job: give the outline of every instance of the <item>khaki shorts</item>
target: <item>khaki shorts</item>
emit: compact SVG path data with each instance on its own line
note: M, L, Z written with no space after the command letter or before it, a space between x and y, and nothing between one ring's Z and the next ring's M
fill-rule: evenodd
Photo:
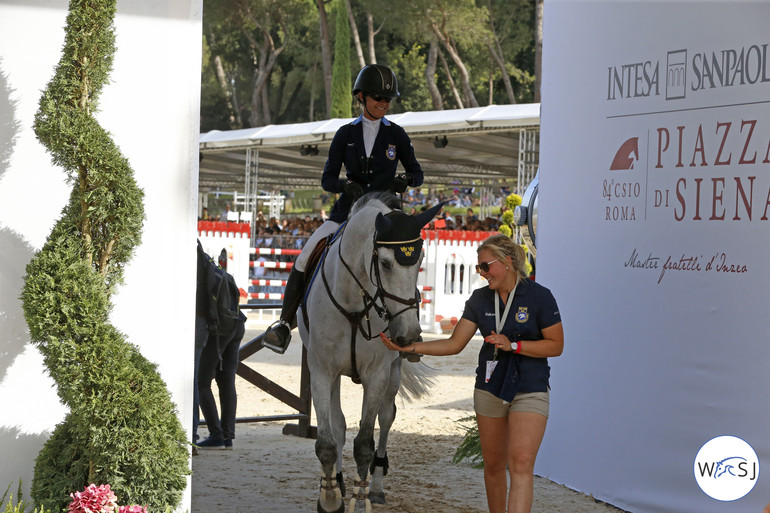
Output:
M488 391L478 389L474 389L474 409L477 414L488 417L499 418L507 416L510 412L527 412L536 413L548 418L549 414L549 391L544 392L522 393L516 395L512 403L508 403L498 398Z

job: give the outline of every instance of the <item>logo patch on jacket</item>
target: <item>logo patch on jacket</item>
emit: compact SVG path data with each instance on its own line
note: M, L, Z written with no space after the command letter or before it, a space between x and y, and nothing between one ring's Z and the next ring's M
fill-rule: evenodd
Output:
M392 144L389 144L386 151L386 155L389 160L394 160L396 157L396 146Z
M519 323L524 323L528 321L529 316L527 307L519 307L516 316L516 321Z

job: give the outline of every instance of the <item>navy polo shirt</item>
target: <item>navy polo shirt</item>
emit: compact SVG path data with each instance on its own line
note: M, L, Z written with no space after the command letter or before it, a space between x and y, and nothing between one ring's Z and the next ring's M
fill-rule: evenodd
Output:
M359 183L366 193L374 191L387 191L396 175L398 163L401 162L405 173L412 176L412 187L419 187L423 182L423 173L415 155L411 140L402 127L383 117L370 156L366 156L362 125L362 115L350 123L341 126L336 133L329 147L329 155L324 168L321 181L322 187L325 191L333 193L342 193L344 183L349 180ZM340 223L347 219L352 203L343 193L335 203L330 213L329 220ZM340 178L341 167L344 163L346 174L344 179Z
M511 341L522 340L539 340L543 338L541 330L562 322L556 301L549 289L529 279L520 281L516 288L511 307L502 331ZM514 358L518 374L518 393L546 392L549 385L550 369L546 358L536 358L509 352L499 352L499 358ZM494 303L496 299L500 301L499 311L501 316L505 306L501 300L496 298L495 292L487 286L475 290L467 301L462 317L476 324L484 338L495 329L495 310ZM494 344L483 343L479 354L475 387L484 390L488 390L488 385L485 381L487 362L493 358Z

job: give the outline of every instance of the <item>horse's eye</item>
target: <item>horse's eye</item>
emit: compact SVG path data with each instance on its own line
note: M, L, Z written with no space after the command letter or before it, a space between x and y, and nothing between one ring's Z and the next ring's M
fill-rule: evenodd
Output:
M393 264L391 261L387 260L383 260L382 263L382 267L389 270L392 269L393 265Z

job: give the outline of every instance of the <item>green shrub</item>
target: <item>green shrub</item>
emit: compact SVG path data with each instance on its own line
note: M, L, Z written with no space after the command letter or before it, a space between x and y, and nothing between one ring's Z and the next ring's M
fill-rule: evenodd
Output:
M42 508L33 508L33 506L26 503L23 499L21 489L22 487L20 479L18 486L17 492L15 501L12 492L9 496L11 485L10 483L0 500L0 513L49 513L49 511Z
M113 62L115 0L71 0L62 55L53 77L42 95L34 126L37 137L51 153L54 163L64 169L73 188L70 199L41 251L29 263L22 293L23 306L32 341L42 353L49 373L56 383L58 396L71 410L55 430L36 459L31 496L38 506L61 512L70 501L69 493L81 490L91 483L109 484L124 503L146 505L157 512L179 505L189 471L186 435L180 423L172 399L154 364L147 361L122 333L108 323L112 293L121 282L124 268L140 241L144 217L143 191L137 186L132 169L106 131L93 118L101 90L108 78Z
M464 424L465 434L452 459L452 463L458 463L467 458L472 464L473 468L483 468L484 464L481 451L480 436L479 438L478 428L475 417L469 416L460 419L456 422Z

